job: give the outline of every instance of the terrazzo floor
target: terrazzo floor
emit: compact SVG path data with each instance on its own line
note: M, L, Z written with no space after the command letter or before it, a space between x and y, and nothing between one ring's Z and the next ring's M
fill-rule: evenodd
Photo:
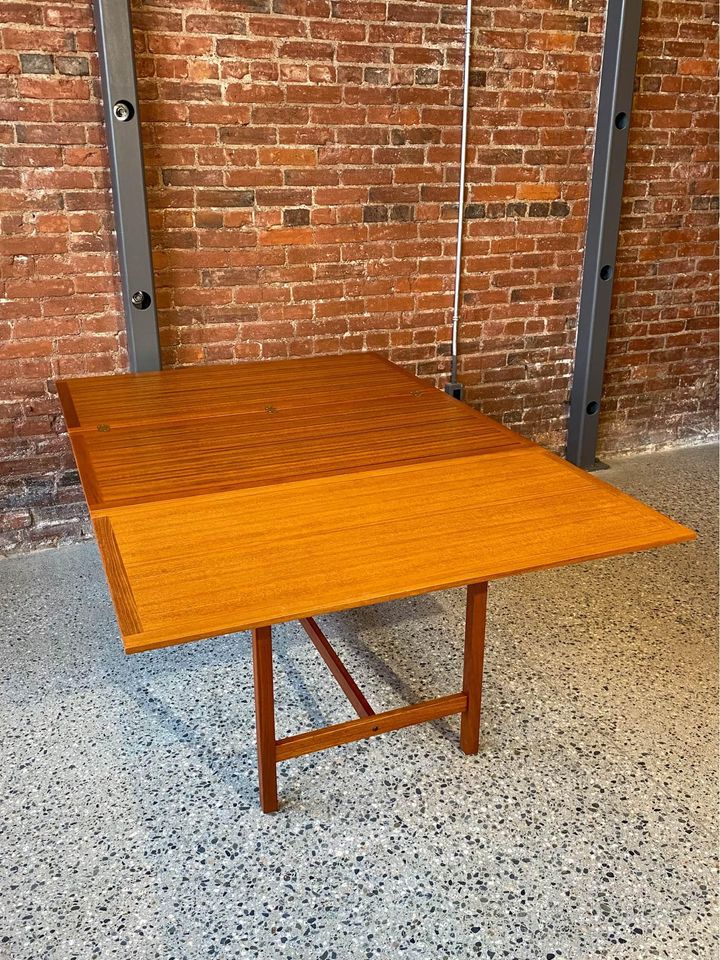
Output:
M199 960L203 958L346 960L513 958L519 960L717 957L717 842L716 447L700 447L619 460L601 476L696 528L701 536L696 543L516 578L491 585L481 755L467 758L458 749L455 717L293 761L280 766L281 813L266 817L258 810L249 641L244 634L126 658L122 652L95 545L89 542L0 563L0 956L5 960ZM459 689L465 592L457 590L320 619L375 706L385 708ZM278 735L351 717L347 704L298 625L275 630Z

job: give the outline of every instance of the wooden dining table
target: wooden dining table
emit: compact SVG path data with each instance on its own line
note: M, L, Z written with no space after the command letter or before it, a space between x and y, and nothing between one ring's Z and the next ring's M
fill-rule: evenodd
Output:
M249 630L252 638L260 803L266 813L278 810L277 764L292 758L452 714L460 714L460 748L469 755L478 752L488 582L503 577L691 540L694 532L451 397L377 354L358 354L220 365L61 380L57 387L126 652L132 653ZM435 699L376 713L314 619L319 615L453 587L468 587L461 690ZM358 715L352 720L278 739L275 732L271 626L299 620Z

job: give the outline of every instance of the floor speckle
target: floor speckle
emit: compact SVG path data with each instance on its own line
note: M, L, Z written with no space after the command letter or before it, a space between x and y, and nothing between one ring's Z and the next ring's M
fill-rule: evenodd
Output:
M467 758L458 750L455 718L288 762L280 767L281 813L266 817L258 810L249 640L244 634L128 657L123 654L95 546L88 543L0 562L0 958L11 960L199 960L203 958L282 960L463 960L469 958L544 960L707 958L717 955L717 610L716 447L698 447L619 460L602 476L700 531L696 543L516 578L491 585L481 755ZM465 592L451 591L322 618L321 623L375 707L382 709L459 689ZM321 660L296 624L274 630L278 736L352 716Z

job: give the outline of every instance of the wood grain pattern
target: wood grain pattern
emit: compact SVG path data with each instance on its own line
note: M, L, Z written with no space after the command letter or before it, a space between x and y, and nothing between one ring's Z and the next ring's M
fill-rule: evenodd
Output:
M370 717L357 719L288 737L277 741L276 754L278 762L374 736L383 733L462 712L466 708L467 698L463 692L376 714Z
M141 634L143 629L132 590L110 521L104 517L99 517L94 520L95 533L110 588L111 596L120 628L124 638L130 639L134 636Z
M79 423L70 431L93 519L108 518L99 539L113 593L120 598L121 627L127 651L132 652L534 570L692 539L693 532L425 385L376 356L364 354L68 381L59 394ZM98 433L98 421L111 428Z
M327 412L311 406L304 410L263 412L240 416L224 416L181 423L148 424L112 428L108 431L75 431L71 438L84 477L88 478L86 494L90 508L100 508L184 497L402 464L471 455L502 449L523 448L527 442L463 405L450 401L438 405L432 392L413 396L409 390L405 397L361 399L351 403L338 402Z
M68 430L72 430L78 428L80 424L74 404L73 397L73 388L70 381L58 380L56 384L63 414Z
M176 501L112 509L113 526L145 628L144 636L126 639L127 650L138 650L460 585L690 539L693 533L618 491L536 449L494 454L430 463L316 479Z
M271 627L261 627L253 631L252 641L254 688L256 719L256 736L258 763L260 801L263 812L268 813L277 811L278 805L274 703L272 648Z
M69 389L74 411L69 429L96 429L100 423L113 427L140 423L184 422L227 414L262 413L268 405L286 412L311 407L330 410L339 403L384 398L389 402L395 397L413 391L438 394L438 399L449 404L454 402L415 378L410 379L373 353L338 356L183 368L158 372L81 378L58 382L58 390Z
M80 431L76 431L69 434L73 452L81 479L84 493L89 509L93 514L93 508L102 502L100 490L93 457L86 442L86 434Z

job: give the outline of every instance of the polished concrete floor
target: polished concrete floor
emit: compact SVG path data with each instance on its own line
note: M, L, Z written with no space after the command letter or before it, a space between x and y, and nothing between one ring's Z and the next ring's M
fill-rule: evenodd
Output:
M619 460L601 476L691 525L701 534L695 543L492 583L481 755L467 758L458 750L456 720L441 721L289 762L280 768L281 813L267 817L258 812L249 642L245 634L129 657L123 656L95 545L88 543L0 562L0 956L12 960L246 958L308 960L463 960L467 958L684 960L717 956L716 877L717 817L716 448L702 447ZM458 689L465 594L453 591L321 619L375 706L384 708ZM275 631L279 735L351 716L323 664L295 624Z

